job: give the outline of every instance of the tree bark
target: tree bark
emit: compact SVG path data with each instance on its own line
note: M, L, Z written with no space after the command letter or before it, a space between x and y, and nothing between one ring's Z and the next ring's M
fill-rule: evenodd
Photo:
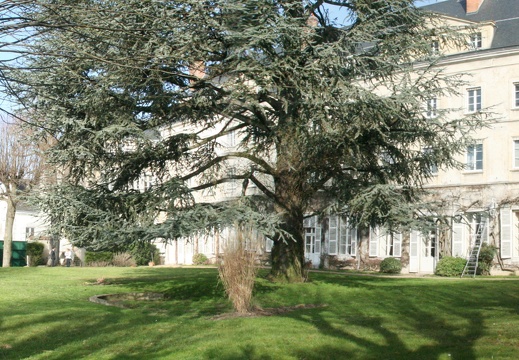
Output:
M14 221L16 210L16 204L10 196L7 196L6 199L7 204L6 217L6 223L4 235L3 260L2 267L11 267L12 247L12 242L13 238L12 237L13 231Z
M304 247L303 224L303 217L302 214L299 216L286 216L283 230L291 235L294 239L283 239L279 236L275 239L271 254L271 259L272 267L270 276L272 280L282 282L304 282L306 279L304 264Z

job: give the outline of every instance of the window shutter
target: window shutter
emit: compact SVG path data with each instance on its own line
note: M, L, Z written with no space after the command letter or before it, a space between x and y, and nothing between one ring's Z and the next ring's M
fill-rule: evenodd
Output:
M501 256L503 258L511 258L512 254L512 212L510 208L500 208L500 238L501 242L500 246Z
M321 224L317 216L314 216L315 226L315 246L314 253L321 253Z
M488 216L485 216L481 218L481 226L483 226L483 230L481 234L481 238L482 242L487 243L488 243L489 225L489 220Z
M373 257L378 256L378 248L379 232L379 228L376 229L370 228L369 250L369 256Z
M339 228L340 232L339 237L339 249L338 251L340 255L344 255L347 254L347 247L349 239L348 239L350 231L351 231L348 227L348 223L346 219L347 218L339 218L340 224Z
M464 257L463 250L463 243L465 228L465 224L462 222L458 222L454 221L453 223L452 230L452 255L456 257Z
M393 236L393 256L396 257L401 257L401 250L402 238L402 234L400 233L394 233Z
M334 215L336 216L330 216L329 219L329 245L328 254L332 255L336 255L337 253L337 245L339 225L338 223L339 219L338 216Z
M349 228L349 237L348 241L352 242L351 243L351 254L349 255L356 256L357 248L358 237L357 236L357 228Z
M414 230L410 232L410 243L409 254L410 258L409 265L409 271L412 272L418 272L419 267L418 250L418 245L419 235L418 231Z

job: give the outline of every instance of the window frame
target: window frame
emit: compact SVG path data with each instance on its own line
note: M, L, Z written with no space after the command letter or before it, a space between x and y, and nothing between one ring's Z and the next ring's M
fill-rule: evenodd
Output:
M484 154L483 143L475 143L467 146L466 152L465 171L472 172L482 172L484 168L483 169L484 163ZM480 154L480 158L478 161L478 154ZM478 162L481 165L478 168Z
M438 55L440 52L440 45L438 40L433 40L431 43L431 53L434 55Z
M513 138L512 141L512 169L517 170L519 170L519 138Z
M467 89L467 95L466 102L467 106L466 109L467 113L474 113L480 111L482 108L482 91L481 87L473 87Z
M482 48L482 33L480 32L476 32L470 35L469 44L469 48L472 50L477 50Z
M513 108L515 109L519 109L519 82L514 82L513 85L514 85L513 96Z
M435 98L431 98L426 101L426 118L431 119L435 119L438 115L438 98L434 97Z
M431 164L429 167L429 174L435 176L436 174L437 176L439 171L438 167L438 164ZM431 153L433 152L433 148L429 147L425 147L421 149L424 154Z

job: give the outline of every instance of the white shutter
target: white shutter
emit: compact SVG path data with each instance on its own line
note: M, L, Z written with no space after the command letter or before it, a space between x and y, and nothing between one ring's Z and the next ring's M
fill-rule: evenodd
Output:
M338 222L339 220L338 216L334 215L329 217L329 231L328 235L329 235L328 243L329 245L328 254L332 255L336 255L337 254L337 250L338 234L339 226Z
M401 250L402 238L402 234L400 233L394 233L393 236L393 256L396 257L401 257Z
M419 268L418 246L419 236L419 232L415 230L413 230L410 234L410 243L409 254L410 258L409 265L409 271L412 272L418 272Z
M315 244L314 253L318 253L317 254L321 253L321 224L317 216L314 216L315 226Z
M501 256L503 258L512 258L512 212L510 208L500 208L500 238L501 242L500 246Z
M378 256L378 250L379 242L378 244L379 236L379 228L374 229L370 227L370 232L369 237L370 235L369 244L369 256L373 257Z
M483 230L481 234L481 238L482 242L487 243L488 243L489 225L489 220L488 216L482 216L481 221L481 226L483 226Z
M346 219L347 218L339 218L340 224L339 231L340 229L339 240L339 246L338 253L341 255L346 255L347 253L347 248L349 240L348 238L351 231L352 230L348 228L348 223Z
M458 222L454 221L452 227L452 256L459 257L464 257L463 248L463 243L465 230L466 226L463 222Z
M357 228L349 228L348 230L349 234L348 241L351 242L351 254L349 255L356 256L357 246L358 239L357 234Z

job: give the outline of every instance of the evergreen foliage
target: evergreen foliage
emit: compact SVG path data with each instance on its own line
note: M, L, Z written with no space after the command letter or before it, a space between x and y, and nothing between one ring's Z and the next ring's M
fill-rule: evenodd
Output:
M132 257L136 263L136 265L148 265L148 263L153 261L158 264L160 259L160 253L156 246L148 242L136 242L131 248L130 253Z
M486 243L481 244L480 252L478 258L478 268L477 273L483 275L490 275L490 271L492 267L494 261L494 257L495 257L497 253L497 249L494 245L490 245Z
M39 141L56 141L47 153L50 161L63 172L60 185L46 191L39 204L49 213L56 231L73 240L75 245L101 249L114 244L118 246L158 238L170 240L200 232L217 230L240 221L255 225L257 230L273 239L272 276L294 282L304 280L304 253L303 218L304 214L334 212L349 216L353 224L365 225L384 224L390 228L415 225L419 210L432 206L420 201L423 183L430 177L430 169L461 166L454 158L472 141L467 134L481 125L478 113L466 118L449 117L449 109L442 109L436 118L427 118L423 106L429 99L455 95L463 79L443 74L431 49L432 40L441 39L446 46L466 43L465 38L414 6L412 0L388 1L336 0L246 0L215 2L186 1L97 0L73 1L68 0L4 1L4 34L18 34L16 45L23 59L21 66L3 71ZM230 183L240 183L242 196L254 184L257 195L214 204L195 199L197 192L214 190ZM349 26L330 20L323 5L336 7ZM133 184L151 173L157 178L152 186L138 190ZM225 149L225 138L235 136L236 146Z
M43 260L44 244L39 242L28 242L27 244L26 253L29 258L29 262L30 266L36 266L41 265L43 264Z
M199 253L194 255L192 261L194 265L204 265L208 264L208 259L206 255L201 253Z
M458 257L454 257L446 256L439 260L436 266L435 275L449 277L458 277L462 274L467 261L465 259Z
M380 264L380 272L383 273L394 274L398 274L401 272L402 268L402 264L400 260L400 259L388 257L388 258L383 259Z

